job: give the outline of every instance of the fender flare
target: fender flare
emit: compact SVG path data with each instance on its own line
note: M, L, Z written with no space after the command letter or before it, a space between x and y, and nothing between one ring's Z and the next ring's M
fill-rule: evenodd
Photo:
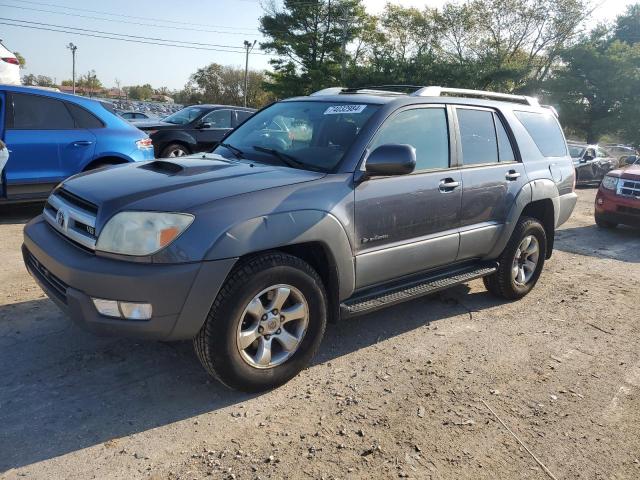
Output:
M228 258L236 258L253 253L291 245L313 242L322 244L332 257L337 267L338 289L338 296L341 301L349 297L355 289L355 269L353 251L346 232L343 226L336 217L327 212L315 210L302 210L264 215L248 219L232 226L216 238L205 256L205 260Z
M559 193L556 185L551 179L537 179L531 181L523 186L515 199L506 219L502 233L498 241L493 248L485 258L492 259L499 257L506 246L511 236L524 209L531 203L536 201L549 199L553 202L554 210L554 225L557 225L559 216Z

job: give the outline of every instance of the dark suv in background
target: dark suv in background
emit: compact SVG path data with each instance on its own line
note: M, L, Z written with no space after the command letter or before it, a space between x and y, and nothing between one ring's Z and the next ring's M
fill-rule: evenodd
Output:
M187 107L160 120L154 121L135 121L131 123L149 135L153 143L156 158L169 158L178 157L198 152L209 151L217 145L227 133L252 115L256 109L221 105L197 105Z
M576 203L573 166L557 117L534 98L478 91L423 87L406 94L388 88L334 89L276 103L254 115L232 133L212 153L129 166L78 176L63 183L50 197L42 215L25 226L23 252L26 266L48 295L77 322L96 332L166 340L193 339L196 352L207 371L229 386L248 391L264 390L284 383L306 366L320 345L327 321L369 312L480 277L489 291L502 298L517 300L530 292L540 277L546 259L552 256L555 229L568 219Z

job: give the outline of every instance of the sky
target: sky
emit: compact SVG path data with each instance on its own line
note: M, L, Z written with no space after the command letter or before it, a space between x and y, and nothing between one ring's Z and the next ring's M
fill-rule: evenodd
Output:
M244 66L243 41L263 40L258 30L258 20L263 11L259 0L44 0L0 0L0 39L9 50L21 52L28 63L22 74L41 74L49 76L60 82L71 77L71 52L65 47L70 41L77 45L76 70L77 76L93 69L105 86L114 86L117 78L123 86L148 83L155 87L183 88L191 73L212 62L240 67ZM54 30L74 27L89 35L107 36L111 33L148 37L149 45L50 31L29 29L5 25L7 19L33 22L28 25ZM594 0L596 21L611 21L635 0ZM442 6L447 0L392 0L392 3L420 8ZM269 57L256 48L250 58L250 69L267 69ZM153 39L200 43L200 50L153 45L159 41ZM362 0L368 11L373 14L381 12L388 0Z

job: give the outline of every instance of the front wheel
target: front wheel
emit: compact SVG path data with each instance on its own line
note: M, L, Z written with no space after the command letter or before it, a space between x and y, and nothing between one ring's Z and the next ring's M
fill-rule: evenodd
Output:
M161 158L173 158L185 156L190 154L189 150L184 146L180 144L170 144L162 150Z
M194 340L196 354L207 371L229 387L248 392L255 392L271 389L288 381L306 367L319 347L326 326L327 304L325 289L319 276L311 266L297 257L277 252L272 252L242 260L232 271L216 298L203 327Z
M499 266L497 271L483 279L486 288L494 295L511 300L522 298L531 291L537 282L544 266L546 247L546 233L542 224L535 218L523 217L519 221L507 245L498 260Z

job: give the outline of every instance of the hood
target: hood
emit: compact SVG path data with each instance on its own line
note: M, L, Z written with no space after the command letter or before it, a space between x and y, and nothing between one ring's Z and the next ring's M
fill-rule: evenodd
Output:
M607 175L620 177L621 178L635 180L640 180L640 164L637 163L623 168L619 168L611 171L607 173Z
M75 195L96 205L99 209L98 224L103 222L119 210L148 210L155 211L188 212L195 207L224 198L292 184L311 181L324 177L325 174L291 168L230 160L214 154L203 154L183 157L178 159L131 163L93 172L87 172L73 177L63 183L63 188Z

